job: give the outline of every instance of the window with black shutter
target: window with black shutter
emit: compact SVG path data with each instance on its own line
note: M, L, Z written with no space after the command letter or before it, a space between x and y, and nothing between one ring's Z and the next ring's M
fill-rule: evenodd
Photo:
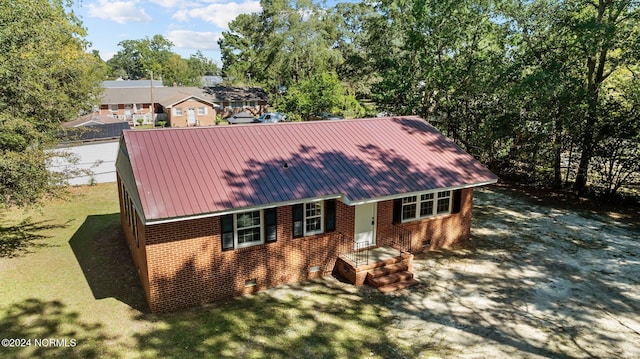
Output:
M270 209L264 209L264 220L265 238L265 242L277 242L277 208L272 208Z
M400 198L393 200L393 224L398 224L402 222L402 204L403 202L401 198Z
M451 214L452 213L460 213L461 209L461 194L462 190L458 189L453 192L453 206Z
M222 246L222 250L230 250L234 248L234 233L233 214L228 214L230 215L225 215L221 217L221 230Z
M335 231L336 227L336 199L325 200L325 232Z
M297 204L292 206L293 236L294 238L298 237L302 237L304 234L304 204Z

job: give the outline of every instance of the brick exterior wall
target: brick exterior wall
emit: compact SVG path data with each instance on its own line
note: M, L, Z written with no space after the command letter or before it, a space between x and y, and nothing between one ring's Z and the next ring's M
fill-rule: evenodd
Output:
M164 109L168 117L168 125L171 127L188 127L188 109L193 107L195 117L197 122L197 126L211 126L215 125L216 112L212 105L191 99L175 105L171 108ZM181 116L177 116L173 113L175 108L181 108L183 113ZM206 115L198 115L198 109L203 107L206 108Z
M146 226L146 255L149 272L150 290L147 297L151 311L169 311L254 292L282 284L298 282L331 274L337 258L343 248L352 248L353 243L342 238L353 238L354 208L337 201L336 206L336 231L299 238L292 238L292 206L286 206L277 208L278 225L276 242L225 251L222 251L220 217L214 217ZM255 286L245 287L245 282L254 280Z
M461 195L460 212L413 221L399 224L396 226L407 231L410 233L412 252L414 253L426 250L434 250L440 248L445 248L469 239L472 213L473 195L473 188L470 188L461 190ZM395 230L393 222L393 201L378 202L377 241L377 246L390 246L394 236Z
M121 204L121 218L129 246L134 258L151 311L156 312L170 311L254 292L282 284L298 282L331 274L339 254L353 250L353 241L355 218L355 208L336 201L336 231L299 238L292 238L292 206L286 206L277 208L277 242L226 251L222 250L220 217L212 217L145 226L139 232L140 247L136 248ZM462 190L460 212L443 216L400 224L399 226L410 233L414 252L448 246L469 238L473 189ZM377 246L391 245L395 228L393 221L393 201L378 202L377 229ZM245 286L248 281L255 285ZM428 238L428 245L422 246Z
M120 177L117 174L117 179L119 199L121 225L125 236L125 240L129 249L146 297L149 298L150 289L146 253L145 227L136 212L135 218L137 222L138 234L138 244L136 245L134 237L133 230L129 225L123 201L123 188Z

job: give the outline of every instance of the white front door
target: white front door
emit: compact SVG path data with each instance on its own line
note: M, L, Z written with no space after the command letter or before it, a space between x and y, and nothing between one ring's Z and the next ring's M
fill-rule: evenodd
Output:
M377 202L358 205L355 206L355 230L354 232L356 248L362 248L376 245L375 227L376 229Z
M188 121L188 125L191 126L196 125L196 121L195 108L189 108L187 112Z

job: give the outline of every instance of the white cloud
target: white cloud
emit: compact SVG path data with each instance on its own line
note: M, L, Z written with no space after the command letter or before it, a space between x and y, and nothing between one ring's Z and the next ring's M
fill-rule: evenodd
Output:
M175 8L179 6L177 5L184 5L185 1L183 0L150 0L150 2L161 6L167 8Z
M189 10L178 10L180 11L176 11L173 15L172 18L177 20L181 22L188 22L190 18L189 15Z
M179 10L172 17L178 21L187 22L192 18L198 18L202 20L213 24L220 28L227 29L228 27L228 23L235 19L239 14L257 12L261 11L260 1L245 0L244 2L240 3L235 2L223 3L215 3L205 7Z
M116 1L112 2L108 0L99 0L97 4L89 4L88 7L89 16L113 21L120 24L132 22L144 22L146 23L151 22L152 18L146 13L144 9L136 6L137 1Z
M168 32L167 39L174 43L176 48L202 50L218 50L217 40L222 36L218 33L210 32L200 32L185 30L173 30Z

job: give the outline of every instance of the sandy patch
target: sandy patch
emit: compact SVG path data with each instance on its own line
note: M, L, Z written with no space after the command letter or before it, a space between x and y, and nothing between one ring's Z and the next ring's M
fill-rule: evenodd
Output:
M466 358L524 357L528 358L561 357L581 358L598 357L640 358L640 233L617 217L543 206L511 195L507 191L483 189L476 192L472 233L474 248L420 254L416 256L414 271L421 285L394 295L395 302L389 306L391 317L390 334L411 348L416 357L452 356Z

